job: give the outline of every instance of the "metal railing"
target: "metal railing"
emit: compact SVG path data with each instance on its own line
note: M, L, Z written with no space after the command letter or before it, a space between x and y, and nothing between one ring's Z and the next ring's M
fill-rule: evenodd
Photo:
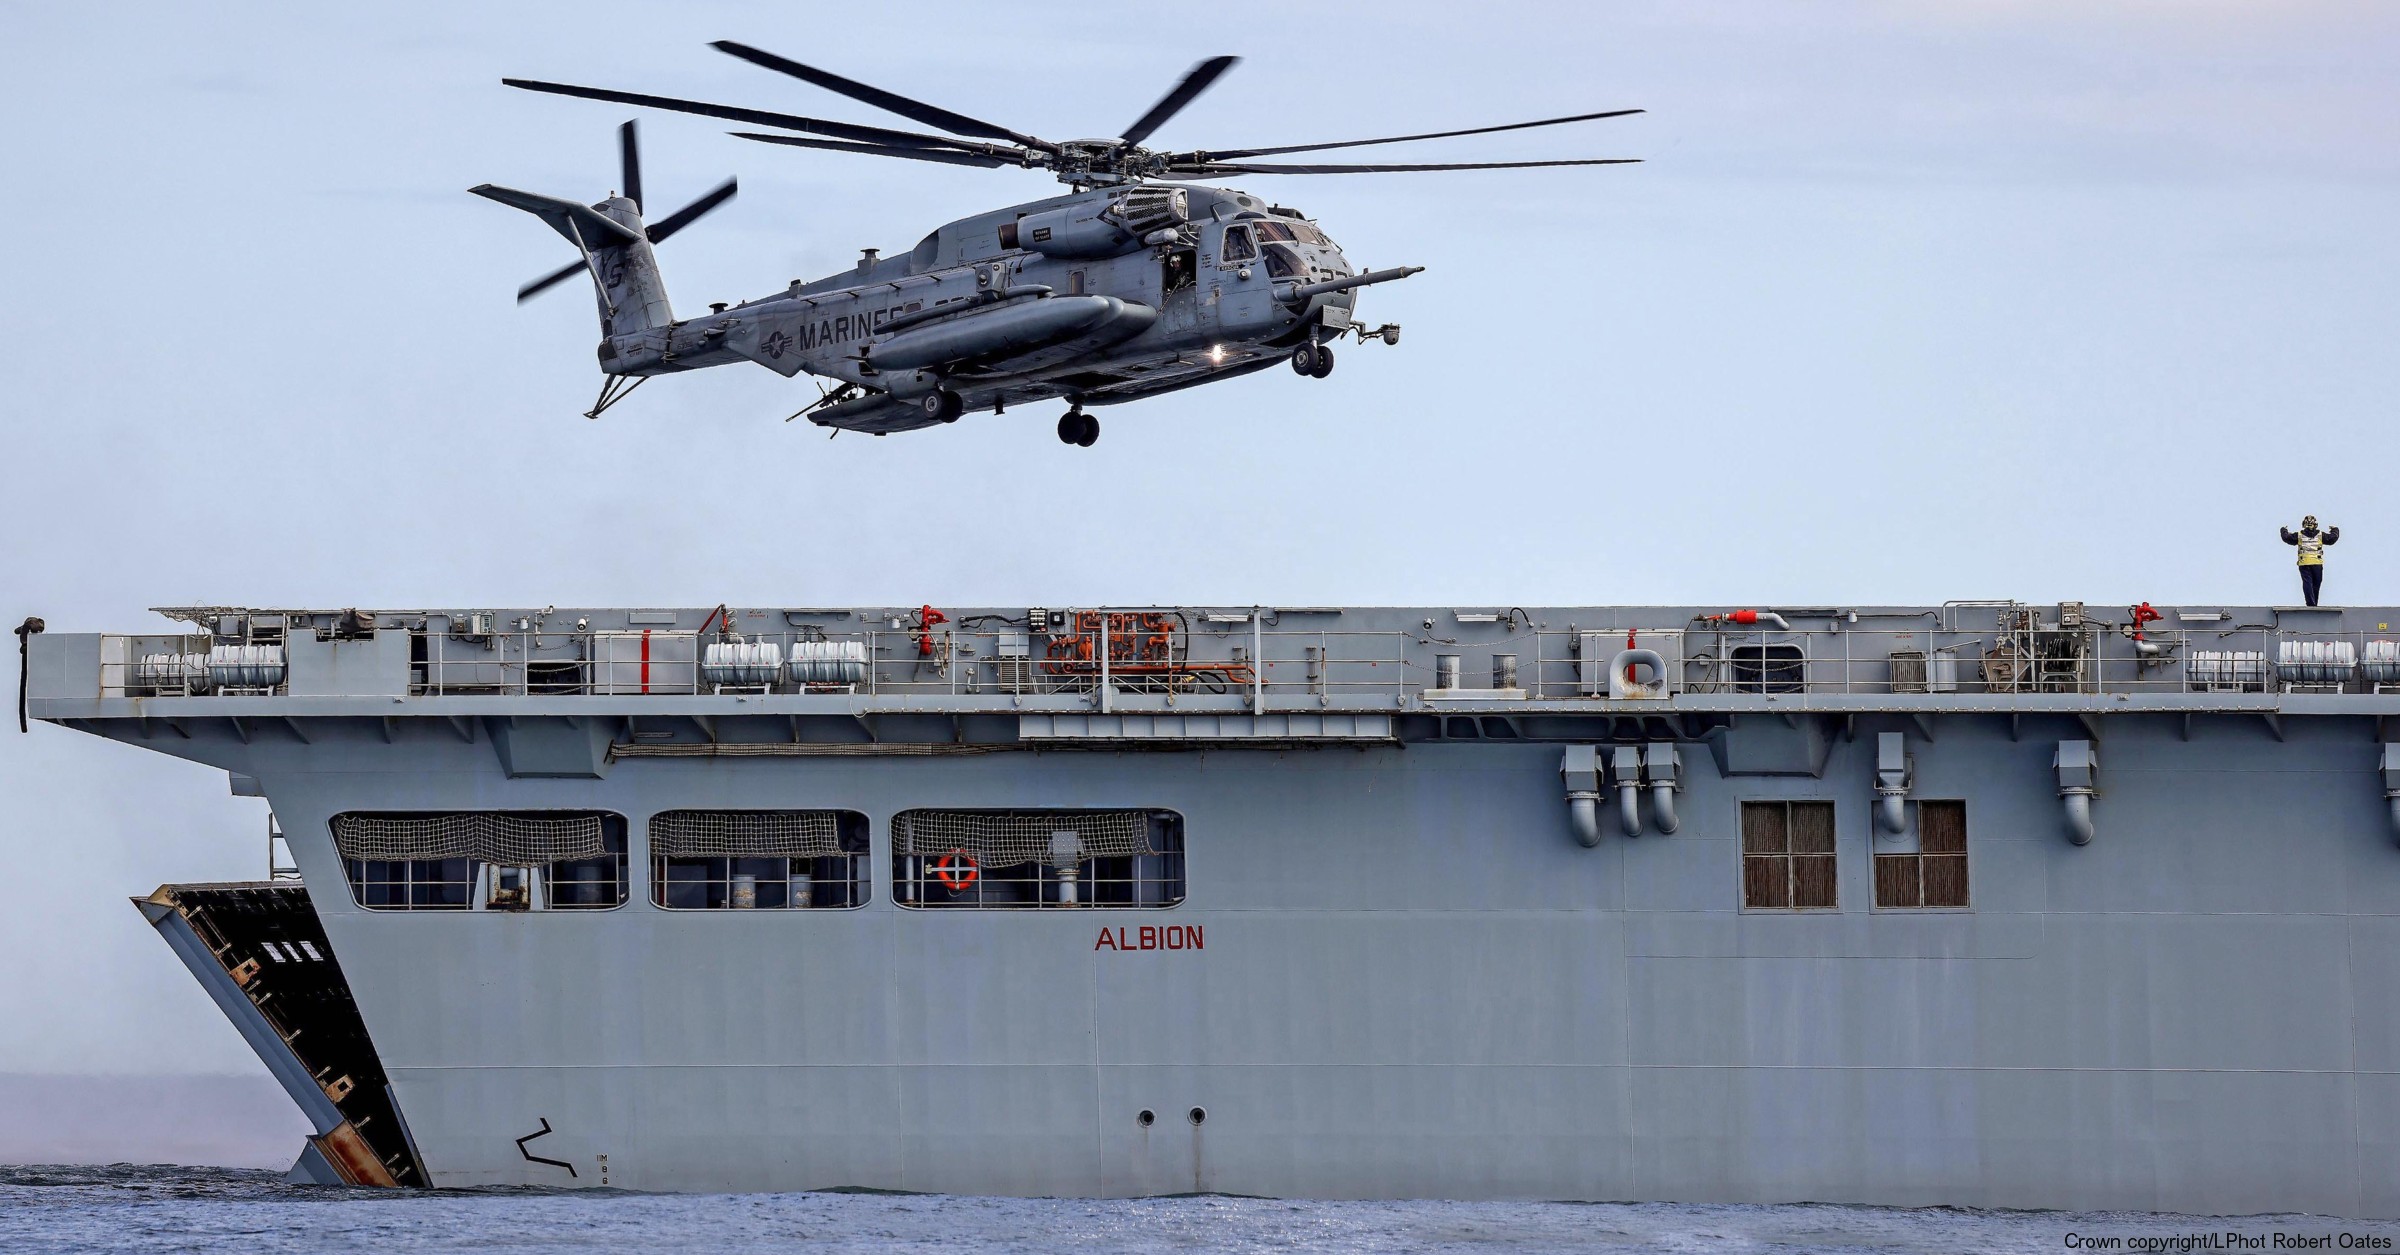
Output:
M1926 612L1905 628L1863 626L1834 617L1785 629L1695 621L1680 627L1585 629L1495 623L1413 630L1312 628L1296 617L1270 627L1260 616L1196 616L1162 611L1077 612L1040 629L1015 623L733 633L557 630L533 626L484 632L407 630L407 673L381 690L417 696L672 695L747 693L970 697L1082 697L1149 708L1203 698L1208 708L1386 710L1444 703L1716 695L2367 693L2400 691L2400 634L2260 627L2144 629L2137 639L2123 624L2087 621L2062 627L2004 605L1978 630L1965 611ZM168 697L311 692L293 685L285 643L181 635L102 636L100 696ZM1657 654L1665 674L1617 684L1629 649Z

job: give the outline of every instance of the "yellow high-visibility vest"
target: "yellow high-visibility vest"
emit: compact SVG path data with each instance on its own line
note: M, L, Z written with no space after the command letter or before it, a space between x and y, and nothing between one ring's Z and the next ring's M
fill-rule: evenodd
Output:
M2324 540L2322 531L2312 535L2307 533L2297 533L2297 563L2301 566L2319 566L2323 565Z

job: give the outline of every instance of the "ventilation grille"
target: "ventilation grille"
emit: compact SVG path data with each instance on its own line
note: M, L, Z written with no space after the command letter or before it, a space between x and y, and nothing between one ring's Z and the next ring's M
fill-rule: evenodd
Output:
M1128 190L1115 201L1109 212L1138 239L1156 230L1183 225L1188 219L1188 202L1185 190L1144 186Z

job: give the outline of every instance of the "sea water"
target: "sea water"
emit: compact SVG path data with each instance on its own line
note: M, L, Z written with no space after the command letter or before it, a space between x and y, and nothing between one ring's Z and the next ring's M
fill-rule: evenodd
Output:
M1130 1200L1022 1199L835 1192L734 1195L668 1195L590 1191L384 1191L289 1186L272 1170L121 1166L0 1168L0 1250L16 1255L62 1252L206 1252L240 1255L359 1250L492 1252L845 1251L1188 1252L1574 1251L1901 1252L2395 1250L2400 1224L2290 1215L2229 1218L2127 1213L2009 1212L1809 1205L1744 1206L1527 1202L1322 1202L1205 1196Z

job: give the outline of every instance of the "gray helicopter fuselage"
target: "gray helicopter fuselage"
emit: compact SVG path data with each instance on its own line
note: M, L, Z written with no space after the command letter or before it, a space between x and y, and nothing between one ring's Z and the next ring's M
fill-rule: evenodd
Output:
M810 416L826 425L869 431L903 430L936 422L906 402L941 388L957 393L968 412L1050 398L1091 405L1115 403L1273 365L1303 340L1348 327L1354 291L1290 298L1291 289L1355 273L1336 245L1297 214L1240 191L1198 187L1135 190L1153 202L1181 195L1175 227L1132 239L1101 212L1126 200L1127 186L1093 188L961 219L939 228L902 256L866 255L856 267L764 297L603 340L600 360L609 374L649 376L749 360L788 376L803 372L840 381L856 396Z

